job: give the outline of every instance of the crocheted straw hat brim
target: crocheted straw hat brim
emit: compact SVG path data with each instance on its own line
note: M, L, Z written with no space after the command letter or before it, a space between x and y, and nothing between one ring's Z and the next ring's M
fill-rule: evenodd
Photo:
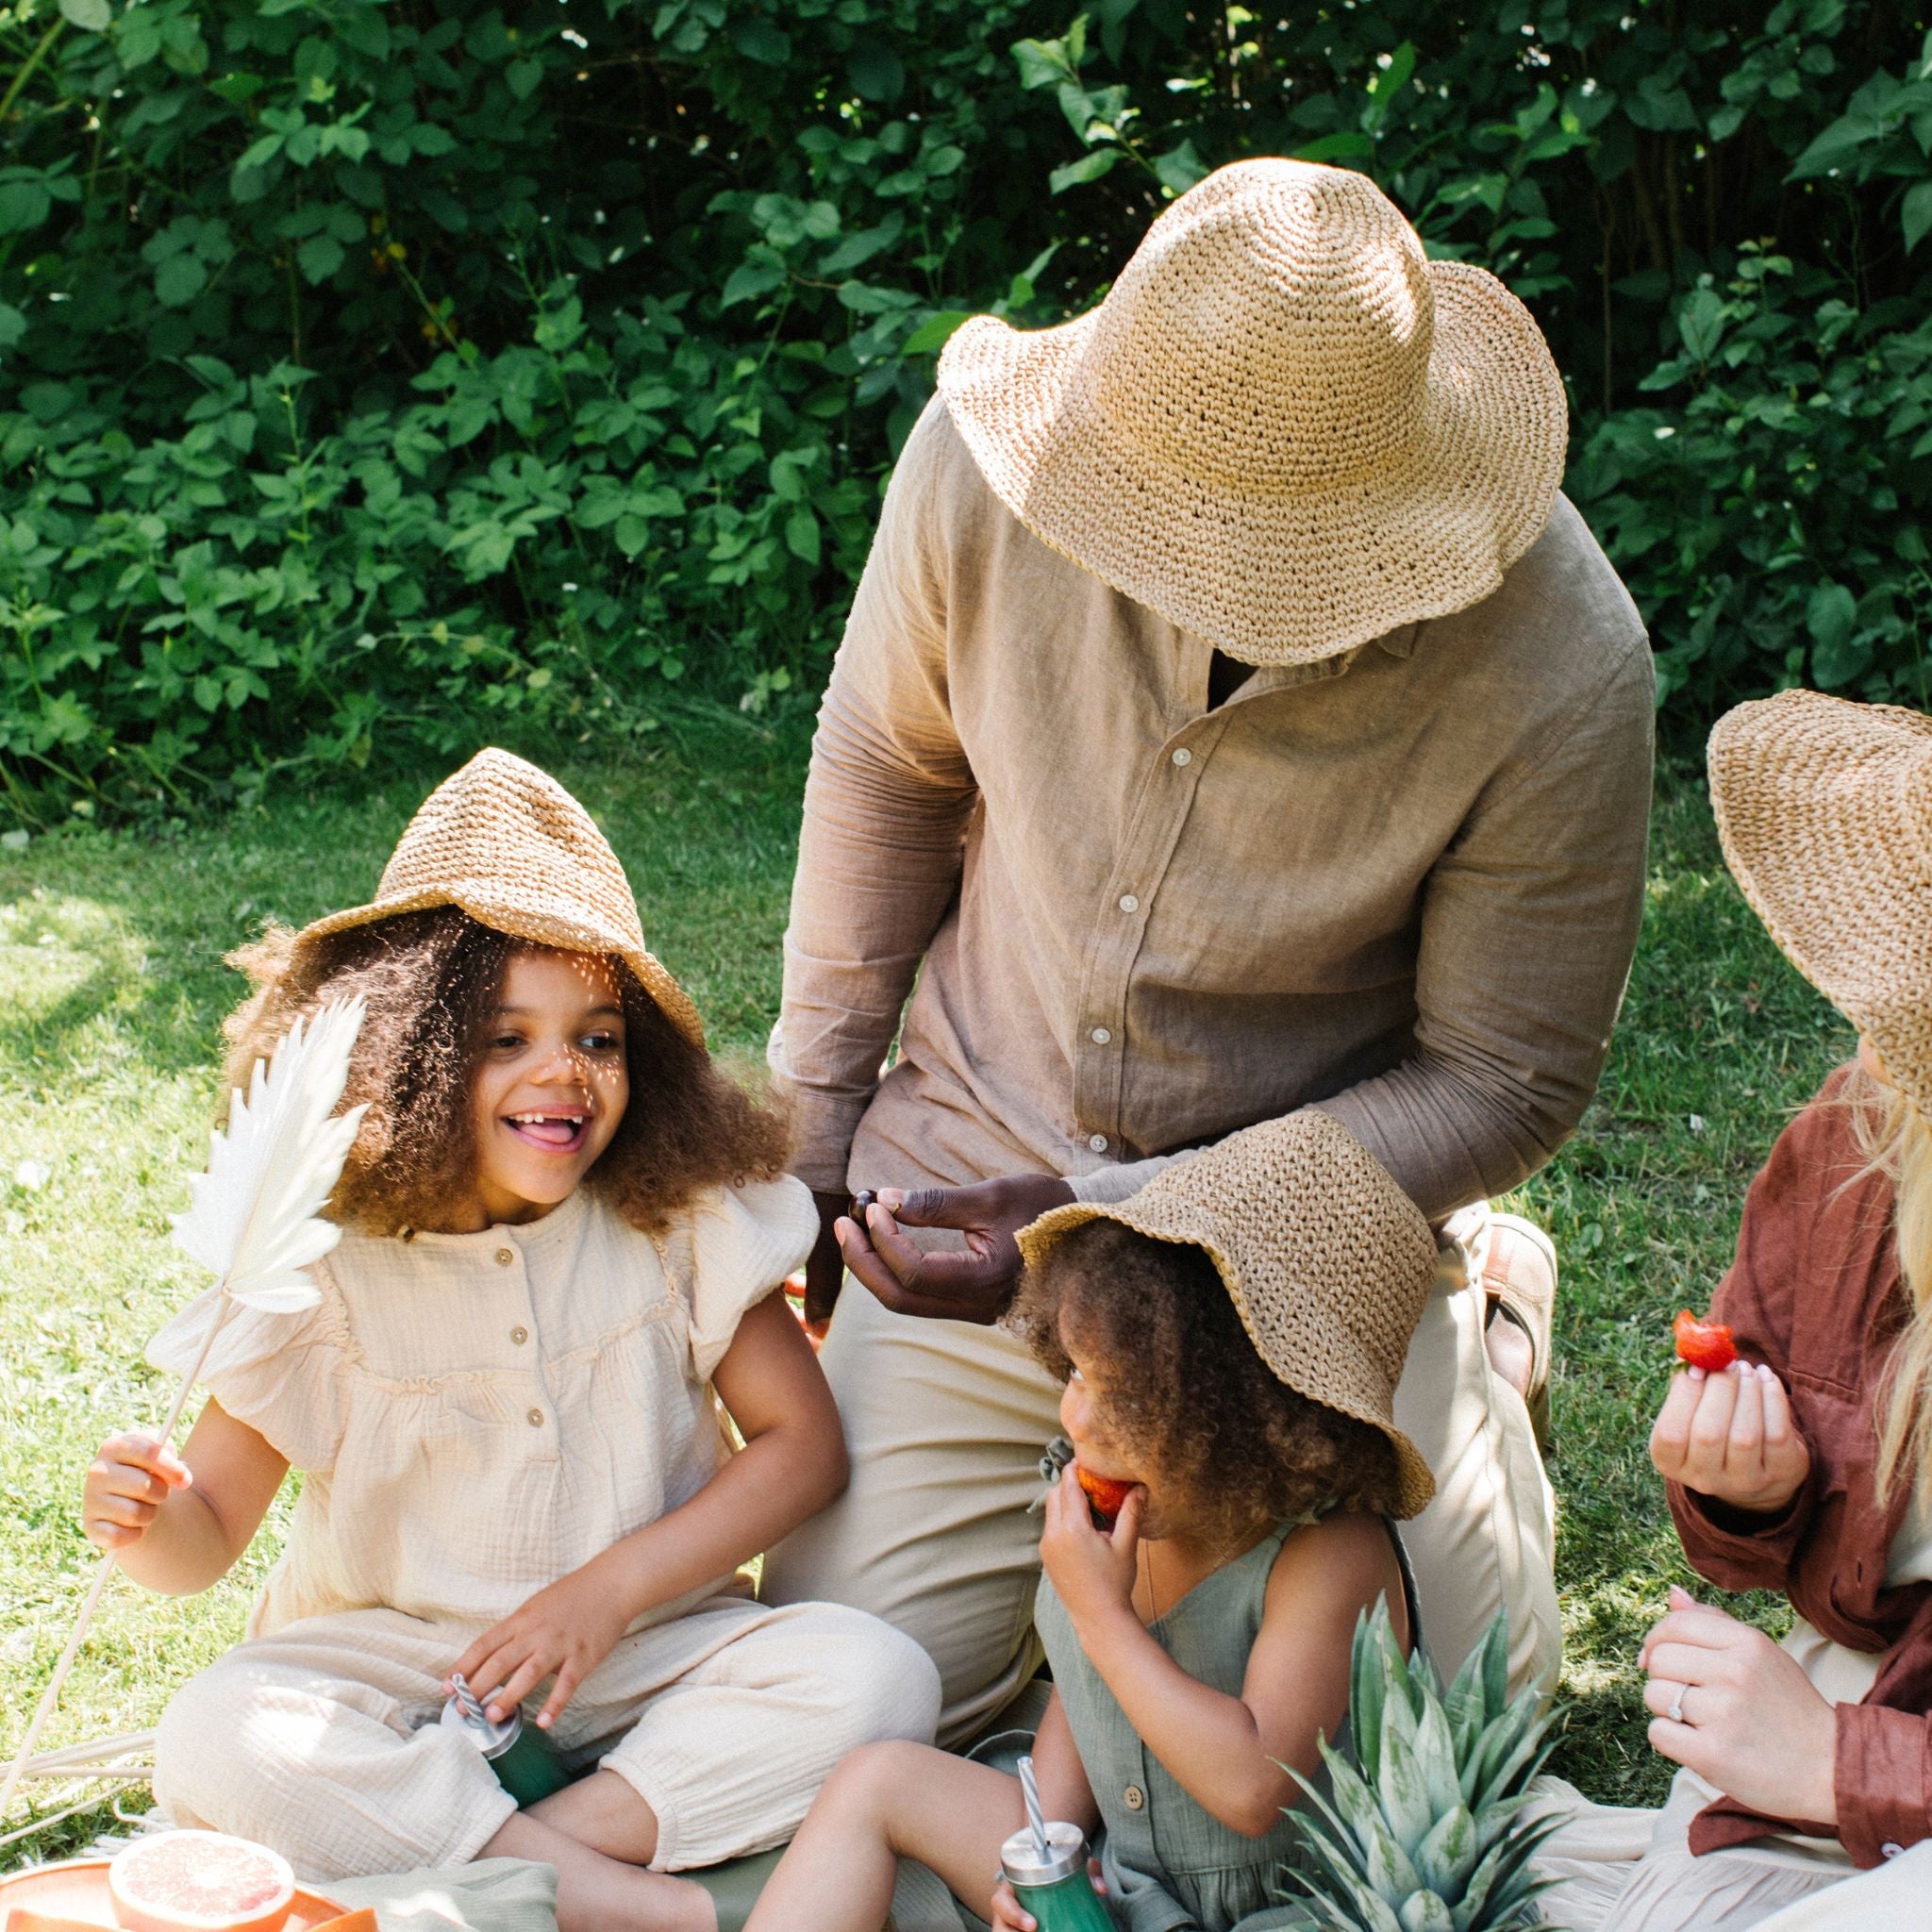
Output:
M1119 1204L1076 1202L1050 1210L1019 1234L1024 1262L1034 1267L1074 1228L1109 1219L1152 1240L1200 1247L1213 1261L1256 1350L1278 1379L1306 1397L1380 1429L1395 1449L1400 1516L1420 1512L1436 1491L1426 1461L1393 1419L1393 1398L1411 1338L1437 1277L1437 1244L1421 1212L1357 1139L1332 1115L1307 1110L1244 1130L1163 1170L1138 1192Z
M1872 1041L1892 1080L1921 1109L1932 1114L1932 719L1904 708L1861 704L1795 689L1733 708L1712 729L1707 755L1710 790L1724 857L1746 897L1773 938L1798 970Z
M634 895L615 853L582 806L542 770L498 748L480 752L431 793L405 829L370 903L318 919L296 935L298 950L331 933L448 904L498 933L560 950L622 958L678 1031L700 1048L706 1044L702 1021L689 996L645 945Z
M1059 327L1024 333L989 315L962 324L941 356L938 385L977 466L997 496L1041 541L1117 590L1250 664L1310 662L1487 599L1546 525L1564 467L1568 403L1556 365L1530 313L1493 275L1465 263L1424 261L1411 229L1365 177L1307 164L1269 160L1224 168L1168 208L1100 308ZM1212 246L1192 246L1190 206L1226 176L1226 192Z

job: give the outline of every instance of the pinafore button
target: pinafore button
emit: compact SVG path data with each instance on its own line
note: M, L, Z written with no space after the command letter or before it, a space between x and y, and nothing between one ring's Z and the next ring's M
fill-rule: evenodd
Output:
M1123 1794L1124 1801L1129 1809L1137 1812L1142 1809L1145 1804L1145 1793L1138 1785L1129 1784L1124 1789Z
M499 1265L507 1267L512 1265L515 1259L515 1252L507 1246L496 1250L495 1258Z

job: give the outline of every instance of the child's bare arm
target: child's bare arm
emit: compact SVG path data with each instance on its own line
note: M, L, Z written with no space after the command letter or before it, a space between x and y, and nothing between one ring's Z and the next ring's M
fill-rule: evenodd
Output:
M1100 1813L1057 1690L1051 1695L1037 1733L1032 1755L1042 1807L1049 1819L1075 1823L1091 1840L1100 1824Z
M121 1567L138 1582L163 1594L191 1595L208 1588L226 1574L249 1545L287 1472L288 1464L255 1429L230 1416L210 1399L179 1455L158 1447L154 1436L134 1431L108 1439L87 1474L82 1504L83 1528L91 1542L116 1554Z
M803 1331L778 1291L747 1310L714 1374L714 1386L746 1443L689 1503L623 1539L578 1570L539 1592L508 1618L485 1633L453 1665L492 1708L508 1710L554 1672L557 1680L537 1721L548 1724L638 1615L730 1572L776 1542L841 1493L847 1476L847 1459L836 1405Z
M1263 1622L1239 1698L1214 1690L1180 1669L1141 1623L1131 1602L1133 1542L1139 1513L1131 1498L1110 1540L1093 1528L1076 1490L1072 1502L1055 1491L1042 1547L1085 1650L1145 1745L1197 1803L1228 1827L1253 1838L1268 1833L1301 1792L1280 1763L1312 1773L1318 1731L1334 1737L1347 1707L1350 1645L1357 1617L1381 1592L1401 1603L1401 1574L1382 1524L1373 1517L1337 1516L1290 1538L1271 1574ZM1108 1588L1069 1591L1061 1577L1084 1562L1096 1581L1104 1576L1103 1551L1117 1564Z

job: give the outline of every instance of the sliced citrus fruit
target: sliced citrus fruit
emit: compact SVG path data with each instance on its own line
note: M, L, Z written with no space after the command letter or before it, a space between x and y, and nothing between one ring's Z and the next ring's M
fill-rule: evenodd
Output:
M108 1872L114 1914L125 1932L279 1932L294 1903L294 1878L289 1863L273 1850L245 1840L213 1832L184 1830L155 1834L136 1840L114 1857Z

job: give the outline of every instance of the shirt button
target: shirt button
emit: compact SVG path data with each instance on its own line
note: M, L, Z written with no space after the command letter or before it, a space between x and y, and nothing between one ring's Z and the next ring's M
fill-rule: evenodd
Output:
M1136 895L1129 893L1122 896L1118 902L1120 909L1124 912L1131 914L1139 909L1140 902Z
M544 1421L544 1415L541 1408L533 1407L527 1411L527 1421L532 1427L542 1427Z
M1110 1030L1105 1026L1097 1026L1092 1029L1090 1037L1094 1043L1103 1046L1110 1042L1112 1036Z
M1123 1794L1124 1802L1130 1810L1138 1812L1142 1809L1145 1804L1145 1793L1138 1785L1129 1784L1124 1789Z
M528 1340L528 1330L520 1324L510 1331L510 1338L513 1343L519 1346L525 1344Z
M1880 1846L1881 1857L1889 1860L1902 1855L1904 1847L1895 1841L1887 1841Z
M1095 1134L1090 1137L1088 1143L1091 1151L1098 1153L1107 1151L1108 1144L1108 1137L1102 1134Z
M1181 747L1174 750L1171 756L1172 764L1178 768L1184 768L1191 762L1192 753L1188 747Z
M507 1267L512 1265L515 1259L515 1252L507 1246L496 1250L495 1258L499 1265Z

